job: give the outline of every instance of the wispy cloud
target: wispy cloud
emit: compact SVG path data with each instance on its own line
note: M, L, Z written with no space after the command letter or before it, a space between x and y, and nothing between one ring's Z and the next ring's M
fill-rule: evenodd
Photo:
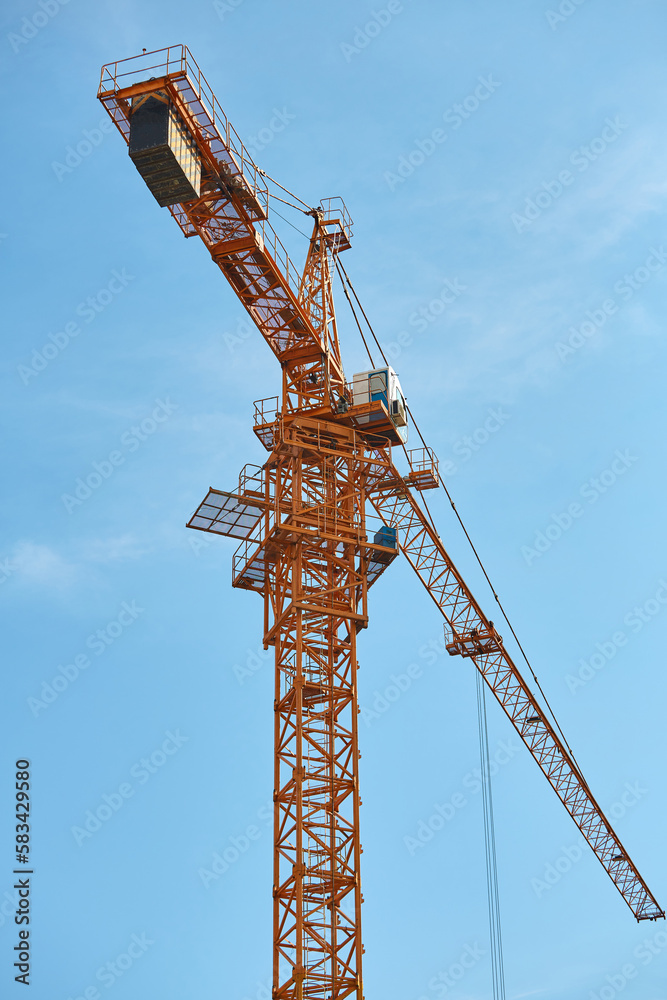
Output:
M138 559L152 551L152 547L145 539L141 540L131 534L126 534L116 537L87 539L80 544L80 556L84 561L103 564Z
M4 579L30 587L61 592L69 590L76 585L88 582L99 566L139 559L153 551L157 544L157 539L140 539L130 534L104 538L90 538L80 539L70 545L55 546L25 539L18 541L3 562ZM162 549L170 540L161 537L159 543ZM174 538L171 543L175 548L179 540Z
M30 541L20 541L15 546L9 560L14 575L24 583L45 587L57 587L68 586L75 582L79 575L78 567L64 558L57 550L47 545L40 544Z

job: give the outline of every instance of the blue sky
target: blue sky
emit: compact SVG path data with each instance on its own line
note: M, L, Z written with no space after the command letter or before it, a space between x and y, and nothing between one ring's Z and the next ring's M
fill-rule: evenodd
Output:
M667 276L664 4L648 1L397 3L143 2L6 2L0 46L6 147L0 244L5 274L2 414L5 482L0 552L4 663L0 972L3 996L22 996L11 969L16 929L11 921L13 761L30 757L33 774L33 999L104 998L265 1000L271 964L271 836L264 811L272 791L272 670L261 644L262 601L230 587L233 541L196 535L183 526L210 486L233 490L243 464L264 461L252 428L252 402L279 391L278 366L258 334L245 337L245 313L200 244L184 240L166 209L158 209L95 98L101 64L173 43L188 44L240 136L255 146L257 163L310 203L341 194L356 224L353 245L343 258L466 522L591 785L663 907L667 902L663 641L667 571L664 541L664 305ZM397 559L371 593L371 626L360 641L363 926L366 998L482 1000L490 988L474 683L470 663L441 654L442 621L408 566ZM489 709L508 998L663 1000L667 994L667 935L662 924L638 925L537 769L495 703ZM489 615L493 602L444 499L430 496L446 544ZM339 290L339 326L348 377L365 367L363 351ZM410 850L409 838L456 794L465 804L422 848ZM200 873L235 843L239 858L206 887ZM100 483L76 505L63 499L96 470ZM303 260L305 240L275 219L295 260ZM82 836L86 816L106 805L99 829ZM404 673L411 685L392 703L384 693ZM463 954L476 956L456 982Z

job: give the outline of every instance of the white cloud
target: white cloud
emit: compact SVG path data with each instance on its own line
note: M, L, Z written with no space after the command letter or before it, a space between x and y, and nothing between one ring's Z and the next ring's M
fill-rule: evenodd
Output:
M141 542L134 536L130 534L125 534L117 537L88 539L81 542L81 556L85 562L108 563L124 560L138 559L151 551L151 547Z
M29 541L20 541L15 547L10 560L13 573L26 583L49 587L68 586L78 578L78 568L64 559L56 550L46 545L42 545Z
M69 548L66 554L54 547L28 540L22 540L16 543L12 552L3 562L4 579L13 578L14 582L36 587L62 591L86 580L94 566L141 558L153 549L149 544L142 543L131 534L116 537L83 539Z

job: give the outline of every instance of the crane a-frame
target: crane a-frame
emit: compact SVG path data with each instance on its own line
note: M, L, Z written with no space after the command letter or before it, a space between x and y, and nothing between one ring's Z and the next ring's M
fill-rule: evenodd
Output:
M282 371L282 395L255 403L255 432L268 454L263 466L244 466L234 492L211 489L187 525L192 528L241 539L233 560L233 586L258 592L264 599L264 645L275 647L275 711L273 997L277 1000L362 1000L362 969L356 636L368 623L367 590L401 551L444 616L448 653L470 658L637 919L654 920L665 916L594 797L558 727L526 684L496 628L483 612L448 555L418 495L439 483L436 459L428 449L407 453L411 472L403 477L393 462L392 447L405 445L407 426L405 402L390 366L361 373L346 383L339 345L332 293L332 273L339 254L350 246L352 223L341 199L330 199L311 211L314 227L304 268L296 269L269 222L270 197L265 174L256 167L186 47L175 46L103 66L98 96L128 144L132 159L161 206L167 206L186 237L200 237L278 360Z

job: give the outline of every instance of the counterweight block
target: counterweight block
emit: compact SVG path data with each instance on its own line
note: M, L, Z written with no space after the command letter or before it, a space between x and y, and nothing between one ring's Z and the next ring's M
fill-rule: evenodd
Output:
M135 99L130 118L129 155L152 193L161 207L188 202L199 196L201 181L201 158L194 140L164 92Z

